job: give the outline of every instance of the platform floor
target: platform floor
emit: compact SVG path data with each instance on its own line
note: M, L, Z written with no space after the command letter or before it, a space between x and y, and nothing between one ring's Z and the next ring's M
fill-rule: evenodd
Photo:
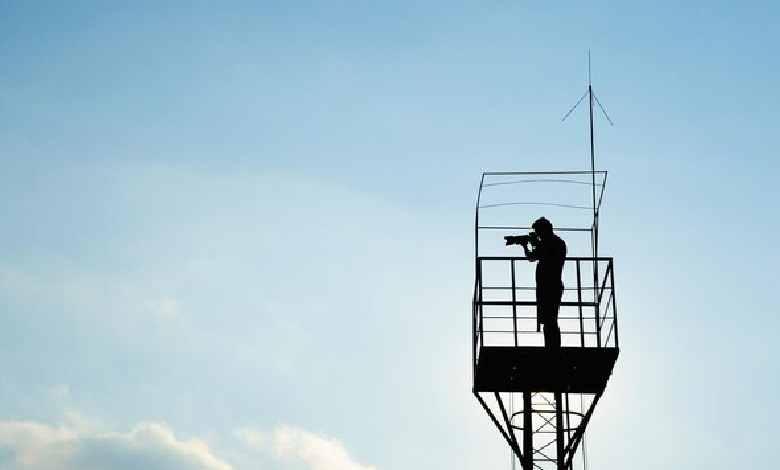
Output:
M523 391L542 392L597 393L603 391L610 376L619 353L619 348L599 348L565 347L555 350L542 347L526 347L496 346L482 348L478 357L474 387L474 392L519 392Z

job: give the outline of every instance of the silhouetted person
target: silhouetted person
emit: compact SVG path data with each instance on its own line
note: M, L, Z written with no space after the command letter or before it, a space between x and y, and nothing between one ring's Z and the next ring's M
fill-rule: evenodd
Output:
M516 244L522 244L526 257L532 262L537 260L536 277L537 320L544 326L544 340L547 347L559 348L561 344L560 331L558 324L558 313L563 292L562 272L567 252L566 244L562 239L553 233L553 227L550 221L542 217L533 223L532 227L534 231L524 236L511 236L505 237L507 245ZM532 248L528 247L529 243Z

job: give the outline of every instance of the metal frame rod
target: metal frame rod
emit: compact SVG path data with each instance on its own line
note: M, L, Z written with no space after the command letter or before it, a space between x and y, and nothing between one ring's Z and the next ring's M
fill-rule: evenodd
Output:
M578 170L574 171L491 171L483 172L483 176L499 176L522 175L589 175L593 173L592 171L582 170ZM595 171L596 174L606 174L607 172L603 170Z
M507 433L503 428L498 420L492 411L484 400L479 394L478 392L473 392L476 397L495 425L504 438L513 450L517 453L518 457L522 460L522 454L519 448L509 437Z
M558 469L562 470L565 468L561 465L565 461L564 452L564 436L563 413L563 404L561 392L555 392L555 401L556 409L555 413L556 429L556 449Z
M526 257L498 256L483 256L478 258L479 260L484 261L507 261L511 260L522 261L526 261L529 259ZM587 257L577 256L575 257L566 257L565 260L568 261L576 261L576 260L592 262L608 262L614 259L611 257Z
M603 391L594 395L594 399L585 415L579 425L574 435L568 444L566 451L568 455L565 468L570 467L577 449L581 440L584 438L584 432L596 406L600 398L603 394Z
M532 418L533 411L532 404L532 393L526 390L523 394L523 428L523 450L526 457L523 463L524 470L533 470L533 441Z
M515 285L516 285L515 278L515 261L513 259L510 263L511 265L511 273L512 295L512 303L513 325L514 339L514 343L516 347L518 346L517 329L517 303Z
M609 262L610 275L611 281L610 280L612 291L612 299L613 317L615 340L615 347L619 347L618 334L618 321L617 314L616 297L614 279L614 267L611 259Z
M578 259L576 262L577 292L578 306L578 311L579 321L580 325L581 347L585 347L584 324L582 309L581 273L580 265L580 261Z
M495 392L494 394L497 401L505 423L507 432L511 438L513 444L512 448L519 450L519 445L517 441L513 426L511 424L511 420L507 412L499 393Z

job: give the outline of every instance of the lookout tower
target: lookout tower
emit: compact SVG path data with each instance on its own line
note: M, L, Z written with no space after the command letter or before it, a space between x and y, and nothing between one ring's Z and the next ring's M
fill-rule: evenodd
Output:
M483 174L478 193L475 223L475 279L473 301L473 392L525 470L567 470L572 468L586 428L611 376L619 351L613 258L598 256L599 212L608 174L599 170L569 172L492 172ZM556 233L565 240L569 248L562 275L564 290L558 318L561 335L561 348L545 347L536 314L534 267L517 246L506 246L503 236L529 233L532 221L542 215L553 222Z
M589 97L590 125L590 171L550 172L483 172L478 193L475 214L475 278L472 307L472 339L473 393L512 450L512 468L518 459L523 470L571 470L583 442L585 430L605 389L619 354L618 331L613 258L599 256L599 223L601 206L606 186L607 172L595 170L594 135L594 104L598 104L608 122L612 123L594 93L590 81L590 57L589 53L588 90L563 119L569 116L585 97ZM568 250L562 273L564 287L558 318L561 337L560 347L545 346L538 322L534 266L517 246L505 246L504 236L528 234L539 215L551 221L557 234L565 240ZM587 463L584 451L580 453L585 467Z

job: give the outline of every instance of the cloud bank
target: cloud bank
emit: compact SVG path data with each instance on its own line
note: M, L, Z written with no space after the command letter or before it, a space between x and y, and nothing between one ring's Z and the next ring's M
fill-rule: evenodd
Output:
M236 435L247 444L254 448L264 452L269 452L281 463L294 468L303 468L309 470L377 470L373 467L368 467L356 463L348 453L340 441L322 434L313 433L299 428L284 426L280 426L270 434L244 429L237 431Z
M220 454L205 442L198 439L182 439L164 424L156 422L140 422L127 432L97 431L78 415L72 414L69 418L70 424L51 425L30 421L0 421L0 469L8 470L259 470L293 469L298 470L376 470L376 468L358 464L339 440L320 433L314 433L297 427L281 426L270 433L241 429L234 433L241 445L238 451L221 449ZM229 455L237 460L228 462L224 455Z
M162 424L153 422L141 423L128 432L91 432L67 426L56 427L34 422L0 421L0 468L11 470L89 470L94 469L117 470L234 470L232 466L214 455L204 442L197 440L184 440L177 438L172 430Z

